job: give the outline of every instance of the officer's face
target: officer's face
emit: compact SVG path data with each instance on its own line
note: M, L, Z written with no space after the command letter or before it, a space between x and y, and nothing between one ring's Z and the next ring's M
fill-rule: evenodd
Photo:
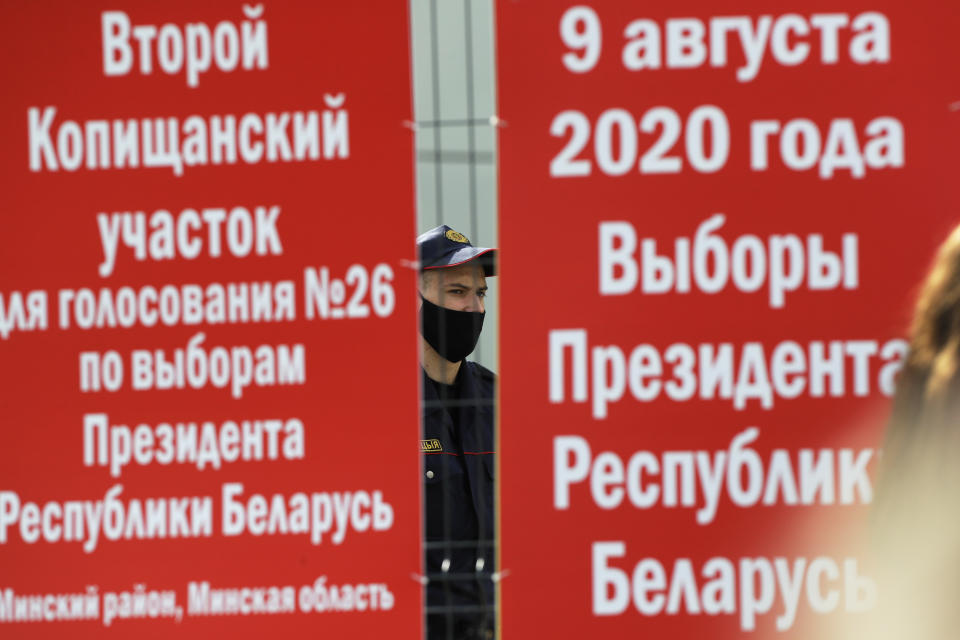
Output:
M461 311L484 312L484 300L487 290L486 280L481 266L474 263L467 263L454 267L434 269L425 272L420 279L420 293L432 303L452 310Z

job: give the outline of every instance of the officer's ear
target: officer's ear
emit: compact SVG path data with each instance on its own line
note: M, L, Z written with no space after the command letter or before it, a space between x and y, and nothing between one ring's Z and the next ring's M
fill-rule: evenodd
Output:
M432 286L435 286L438 276L438 275L435 271L429 270L431 271L421 271L420 273L418 286L419 292L421 296L427 297L429 291Z
M419 275L418 282L418 294L416 302L418 313L422 305L422 297L424 293L426 286L426 282L427 272L421 271Z

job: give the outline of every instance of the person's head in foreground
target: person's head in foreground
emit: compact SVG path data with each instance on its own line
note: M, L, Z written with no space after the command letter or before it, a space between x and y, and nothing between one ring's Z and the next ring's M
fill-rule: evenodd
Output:
M900 373L882 455L873 515L873 550L877 564L880 599L874 618L879 636L925 640L960 637L960 608L957 604L960 593L960 227L955 228L940 248L919 292L909 336L909 350Z

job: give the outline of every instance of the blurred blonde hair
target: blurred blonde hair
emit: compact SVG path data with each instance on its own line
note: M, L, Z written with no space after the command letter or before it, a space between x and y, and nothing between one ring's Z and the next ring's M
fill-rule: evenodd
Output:
M930 270L920 289L909 334L909 349L899 376L884 448L879 497L882 502L891 483L898 483L906 478L899 475L909 470L916 473L917 455L925 458L927 463L949 463L950 469L937 465L939 471L949 471L960 464L960 450L942 448L958 444L960 413L960 297L960 226L957 226L940 247Z
M956 637L960 628L960 615L955 604L960 591L960 503L957 499L960 483L960 226L956 227L941 246L920 289L909 334L909 348L898 380L883 450L872 516L872 552L877 562L877 577L881 592L881 604L876 613L874 635L883 638L939 639Z

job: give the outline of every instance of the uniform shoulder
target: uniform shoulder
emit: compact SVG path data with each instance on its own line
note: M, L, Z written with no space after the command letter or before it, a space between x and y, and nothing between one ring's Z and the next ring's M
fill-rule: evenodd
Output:
M465 361L473 376L484 384L495 385L497 380L497 374L480 364L472 361Z

